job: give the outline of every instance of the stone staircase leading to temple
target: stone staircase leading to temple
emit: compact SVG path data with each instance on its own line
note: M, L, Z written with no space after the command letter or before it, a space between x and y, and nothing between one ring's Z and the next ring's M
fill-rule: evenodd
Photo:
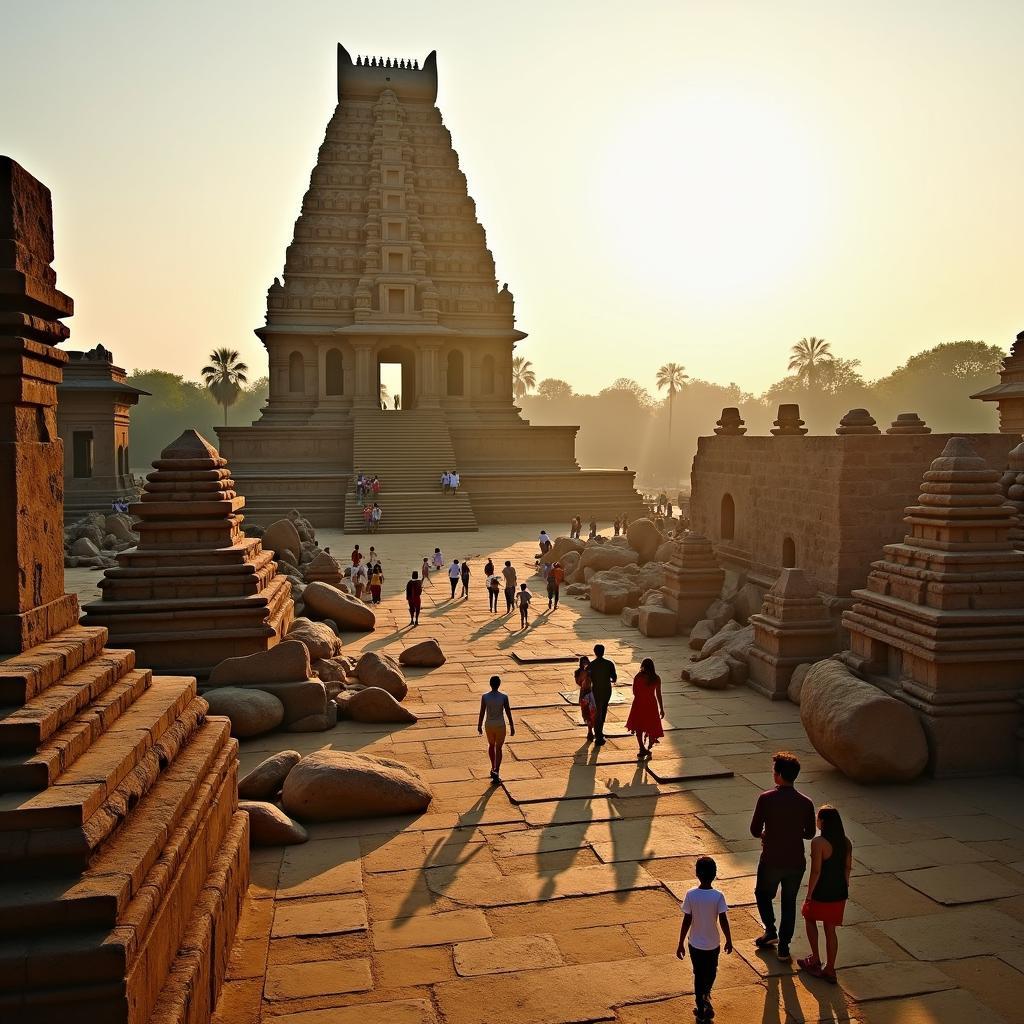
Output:
M421 410L405 410L398 412L365 410L354 413L353 476L345 501L344 528L346 533L361 533L366 531L362 515L363 504L356 499L354 482L360 472L369 477L377 474L383 485L378 501L383 511L379 532L457 532L478 530L478 524L467 494L447 495L441 492L440 478L443 471L457 469L455 452L443 413Z

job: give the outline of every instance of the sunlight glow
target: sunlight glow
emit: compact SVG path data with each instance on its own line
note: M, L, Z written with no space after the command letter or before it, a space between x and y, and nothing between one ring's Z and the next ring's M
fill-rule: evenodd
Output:
M783 286L788 276L813 259L815 246L822 241L829 173L818 165L812 140L805 136L795 116L773 106L767 98L741 92L689 91L680 103L649 105L639 117L631 117L613 137L605 161L606 172L601 187L601 207L625 257L623 263L651 287L666 288L689 303L742 299Z

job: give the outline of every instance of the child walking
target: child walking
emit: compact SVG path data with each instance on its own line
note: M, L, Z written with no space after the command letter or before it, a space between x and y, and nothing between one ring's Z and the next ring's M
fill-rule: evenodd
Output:
M517 600L520 612L521 620L521 629L526 629L528 625L528 612L530 603L532 599L532 595L528 589L527 584L524 583L520 585L520 590L517 595Z
M820 806L817 816L818 835L811 842L811 866L807 888L807 896L802 908L811 955L798 961L799 966L814 976L836 985L836 961L838 950L838 927L842 925L847 900L852 863L852 844L846 836L840 812L828 804ZM825 935L826 963L821 963L817 923L821 921Z
M681 907L684 915L676 954L680 960L686 957L687 936L694 978L695 1014L697 1021L703 1024L715 1016L710 996L716 978L720 951L719 927L725 938L724 952L731 955L733 948L724 894L711 886L717 875L717 865L711 857L701 856L696 861L695 872L700 885L687 892Z

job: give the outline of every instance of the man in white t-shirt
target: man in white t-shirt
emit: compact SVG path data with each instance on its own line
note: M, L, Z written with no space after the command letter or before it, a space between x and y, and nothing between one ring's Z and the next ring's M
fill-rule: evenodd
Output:
M720 948L719 927L725 937L725 953L731 954L733 949L725 899L723 894L711 886L717 875L717 865L711 857L703 856L696 860L695 871L700 884L686 893L681 907L683 916L676 956L684 960L689 936L689 950L694 977L695 1015L700 1024L710 1021L715 1016L710 997L717 971Z
M456 591L461 581L461 568L459 560L455 558L449 567L448 571L448 575L451 588L451 598L454 599L456 595Z

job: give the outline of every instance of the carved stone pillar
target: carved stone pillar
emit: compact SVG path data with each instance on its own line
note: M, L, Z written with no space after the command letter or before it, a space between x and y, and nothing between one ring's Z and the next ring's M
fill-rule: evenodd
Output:
M376 383L376 376L373 372L373 346L365 343L358 343L354 346L355 352L355 391L353 403L354 408L369 409L379 409L379 393Z
M440 404L440 346L433 344L420 346L419 357L421 361L421 373L422 389L418 403L419 408L438 408Z

